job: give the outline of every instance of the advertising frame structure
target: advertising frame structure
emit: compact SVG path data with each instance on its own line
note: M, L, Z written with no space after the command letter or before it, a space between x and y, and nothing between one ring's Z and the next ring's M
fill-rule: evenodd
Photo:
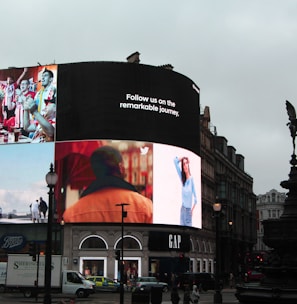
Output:
M39 126L39 131L44 135L47 131L42 122L38 121L39 115L45 116L38 107L39 102L44 101L45 105L56 105L55 117L50 120L50 128L54 129L54 136L44 136L38 145L27 144L25 140L32 143L32 130L18 125L22 132L16 143L13 136L16 126L8 127L2 119L2 133L8 132L10 137L7 145L0 139L0 157L9 159L13 164L10 174L19 178L14 184L21 183L28 176L30 165L39 163L44 176L50 162L55 163L55 169L59 177L55 192L55 211L58 219L67 221L67 214L63 211L72 208L82 195L89 194L91 185L97 185L91 192L106 191L106 188L120 187L119 184L108 184L106 180L98 186L97 176L91 164L91 157L96 149L108 146L118 151L120 155L117 163L124 171L123 175L125 196L119 196L131 201L127 207L128 215L127 221L133 223L183 225L201 228L201 183L199 87L191 80L183 75L163 68L145 65L115 62L84 62L16 69L0 70L0 79L6 79L10 74L14 76L26 71L35 87L34 94L40 97L35 99L36 108L25 99L21 103L23 113L28 112L31 122ZM39 197L46 197L46 185L40 185L40 189L34 192L32 183L22 190L27 201L21 203L20 196L14 193L11 185L1 190L8 196L12 193L20 203L12 209L21 210L21 204L27 208ZM120 207L109 216L77 219L73 222L120 222ZM40 89L46 90L43 77L47 70L54 70L50 93L41 97ZM92 209L89 204L86 209L93 213L107 214L107 209ZM2 103L5 101L7 80L2 82ZM18 166L18 158L27 157L27 167ZM10 203L8 198L1 207L7 209ZM135 199L142 208L134 207ZM40 175L34 182L41 184ZM19 82L14 89L19 90ZM132 194L127 191L137 192L137 195ZM151 211L151 217L145 213ZM137 218L136 214L143 214ZM148 206L145 211L144 205Z

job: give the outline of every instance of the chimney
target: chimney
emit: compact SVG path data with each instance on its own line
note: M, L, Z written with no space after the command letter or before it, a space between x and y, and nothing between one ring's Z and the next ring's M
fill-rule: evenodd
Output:
M135 52L133 53L126 58L128 63L139 63L140 61L139 57L140 53L139 52Z

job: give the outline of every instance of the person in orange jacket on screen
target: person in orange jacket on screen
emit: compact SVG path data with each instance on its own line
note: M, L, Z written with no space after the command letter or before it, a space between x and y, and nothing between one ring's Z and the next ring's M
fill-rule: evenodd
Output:
M92 169L97 179L91 183L82 194L80 199L74 204L66 209L63 215L63 220L67 223L90 222L121 222L122 218L122 207L116 205L123 203L128 204L125 208L128 216L124 218L126 223L152 223L153 219L153 208L151 200L137 192L134 186L124 180L124 169L122 163L122 155L118 150L110 146L102 146L94 151L90 159Z

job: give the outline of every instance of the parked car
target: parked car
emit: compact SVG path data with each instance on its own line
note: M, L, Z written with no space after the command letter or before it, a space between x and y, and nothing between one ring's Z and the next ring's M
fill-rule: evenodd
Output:
M262 273L256 270L248 270L245 274L245 282L250 282L261 281L264 277L265 275Z
M87 276L87 279L95 283L95 290L98 291L105 291L118 292L120 288L120 283L119 283L114 280L113 279L102 276Z
M192 289L192 285L197 285L200 290L204 290L205 291L210 290L214 290L215 288L215 278L213 274L211 273L199 273L187 272L180 275L178 281L179 287L182 289L188 288ZM222 288L222 284L220 281L220 288Z
M156 277L139 277L135 279L133 289L138 289L148 291L150 290L153 285L153 287L157 287L161 286L163 291L164 292L168 292L169 288L167 283L163 282L159 282Z

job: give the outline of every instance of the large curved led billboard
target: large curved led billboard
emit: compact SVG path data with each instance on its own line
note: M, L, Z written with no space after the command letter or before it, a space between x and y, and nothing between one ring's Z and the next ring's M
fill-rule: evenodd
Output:
M175 72L162 68L136 64L108 62L88 62L3 70L0 73L1 84L0 95L2 104L0 144L1 172L7 172L9 178L0 187L0 205L3 214L1 222L13 221L18 222L47 221L33 211L41 197L46 200L48 192L43 178L49 167L50 161L54 163L59 178L55 190L55 207L56 217L70 223L97 222L121 222L122 204L127 212L124 222L135 223L182 225L201 228L201 178L199 116L199 88L188 78ZM22 213L31 213L27 220L18 215Z

